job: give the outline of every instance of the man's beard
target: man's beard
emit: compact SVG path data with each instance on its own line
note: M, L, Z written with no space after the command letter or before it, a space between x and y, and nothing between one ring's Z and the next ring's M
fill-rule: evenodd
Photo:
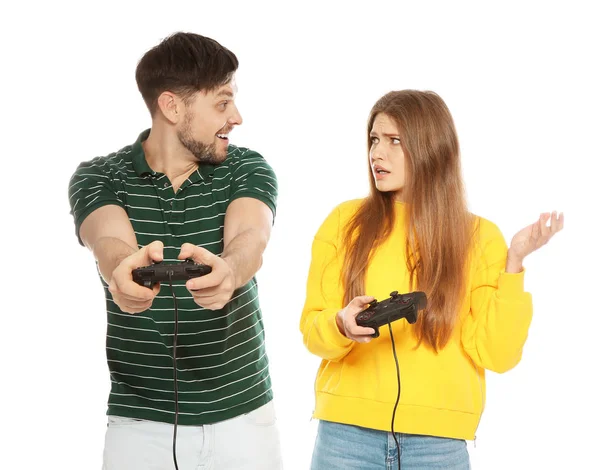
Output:
M227 152L223 155L218 155L215 143L208 145L200 141L196 140L192 137L191 126L191 116L189 113L185 115L183 129L182 129L176 133L182 145L195 156L199 163L211 164L216 165L221 163L227 158Z

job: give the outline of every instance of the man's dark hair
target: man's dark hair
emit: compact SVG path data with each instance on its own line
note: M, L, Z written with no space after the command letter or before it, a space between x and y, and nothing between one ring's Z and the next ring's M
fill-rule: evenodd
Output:
M136 81L140 92L152 116L157 108L158 97L165 91L170 91L180 96L186 103L193 94L199 91L211 91L229 82L238 67L237 56L214 40L197 34L178 32L168 37L144 54L136 67Z

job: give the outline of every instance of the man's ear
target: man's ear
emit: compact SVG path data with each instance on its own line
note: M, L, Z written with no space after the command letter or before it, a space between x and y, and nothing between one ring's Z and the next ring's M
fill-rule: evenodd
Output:
M184 104L180 98L171 92L167 91L161 93L157 100L158 106L157 112L162 113L165 118L173 124L175 124L181 120L184 115L183 110Z

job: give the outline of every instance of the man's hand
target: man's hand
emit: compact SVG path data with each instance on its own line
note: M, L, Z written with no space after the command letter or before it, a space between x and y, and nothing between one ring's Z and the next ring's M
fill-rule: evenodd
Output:
M343 335L352 340L363 343L367 343L373 339L371 335L375 333L374 328L358 326L356 322L356 316L365 309L374 298L371 296L358 296L353 299L346 307L338 312L336 316L336 321L338 328Z
M155 241L122 260L121 262L113 272L109 284L109 290L112 295L114 301L124 313L139 313L144 311L151 307L154 298L158 293L160 289L160 284L154 285L152 289L141 286L134 282L132 276L132 271L137 268L149 265L153 262L159 262L163 260L163 243L159 241Z
M178 259L183 260L189 258L193 259L197 263L205 264L212 268L212 272L207 275L189 280L186 284L187 289L190 291L196 304L207 309L214 310L218 310L224 307L228 303L232 296L236 286L236 280L233 270L227 261L203 248L194 245L189 243L183 243Z

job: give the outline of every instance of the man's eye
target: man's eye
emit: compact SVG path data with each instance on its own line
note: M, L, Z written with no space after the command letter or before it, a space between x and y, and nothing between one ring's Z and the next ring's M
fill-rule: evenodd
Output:
M370 139L371 143L374 144L378 142L380 140L376 137L372 136Z

